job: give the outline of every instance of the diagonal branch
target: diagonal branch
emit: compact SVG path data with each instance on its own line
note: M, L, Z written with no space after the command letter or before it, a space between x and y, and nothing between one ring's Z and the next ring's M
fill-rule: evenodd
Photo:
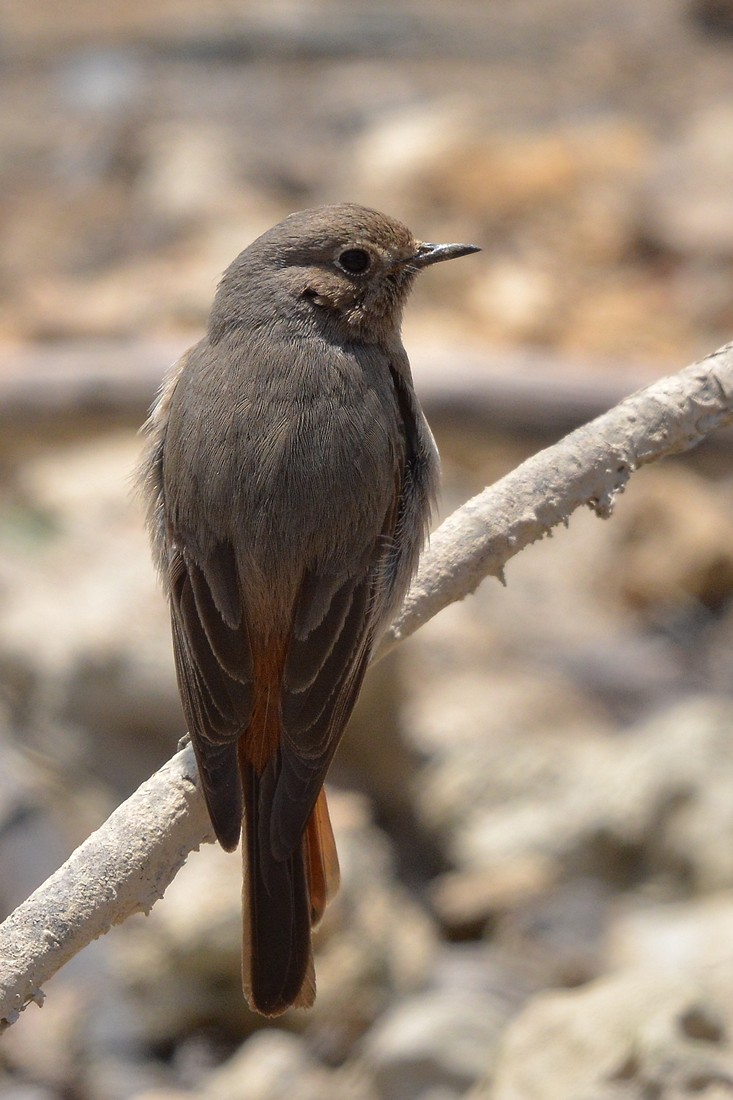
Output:
M603 518L610 516L616 496L623 491L633 472L645 464L693 448L717 428L733 420L733 342L678 373L657 381L531 458L455 511L431 536L430 546L422 556L419 572L394 623L387 632L376 657L382 656L445 607L473 592L485 576L492 575L502 580L504 565L521 550L567 520L579 506L590 506Z
M704 360L635 394L606 413L535 456L461 507L435 532L399 616L388 631L375 658L380 657L449 604L470 594L487 574L501 577L504 565L512 556L568 518L579 506L590 505L601 517L610 515L615 497L623 490L632 473L642 465L695 446L717 427L733 420L733 347L730 343ZM193 849L212 838L190 748L182 750L145 783L56 872L0 925L0 1025L9 1026L29 1002L43 1003L42 985L84 946L136 911L148 911L162 894Z

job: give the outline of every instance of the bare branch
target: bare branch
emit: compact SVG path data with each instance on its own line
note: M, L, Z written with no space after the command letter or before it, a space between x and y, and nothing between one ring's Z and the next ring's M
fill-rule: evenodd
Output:
M135 912L148 912L182 867L189 853L213 836L199 788L193 751L190 747L176 754L126 801L72 855L67 862L41 886L0 925L0 1030L14 1021L29 1002L43 1003L42 985L86 945Z
M581 505L591 505L600 516L609 516L615 498L639 466L693 447L719 426L733 420L733 343L678 374L658 381L537 455L457 510L435 533L400 614L377 653L378 658L449 604L470 594L487 574L501 577L504 565L513 555L567 519ZM192 849L211 837L208 819L197 785L192 751L184 749L155 774L96 831L48 881L0 925L0 1021L11 1024L28 1002L42 1002L41 986L80 949L137 910L148 911L170 883Z
M421 561L420 569L397 618L388 631L376 656L380 657L448 605L469 595L487 575L503 578L503 568L513 556L563 522L580 506L591 506L602 518L610 516L616 496L623 491L632 473L643 465L694 447L717 428L733 420L733 344L728 344L707 358L628 397L617 406L535 455L454 512L434 533Z

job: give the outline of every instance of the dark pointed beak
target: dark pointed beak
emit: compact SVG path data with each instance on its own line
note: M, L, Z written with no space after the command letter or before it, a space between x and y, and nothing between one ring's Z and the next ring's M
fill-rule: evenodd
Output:
M445 244L421 243L411 260L412 264L419 268L426 267L435 263L457 258L475 253L481 250L479 246L453 243Z

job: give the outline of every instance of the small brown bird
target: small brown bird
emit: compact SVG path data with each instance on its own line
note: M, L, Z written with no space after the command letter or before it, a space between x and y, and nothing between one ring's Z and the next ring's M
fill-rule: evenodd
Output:
M419 243L403 225L375 211L348 203L295 213L257 239L234 260L219 284L205 337L181 358L164 387L146 425L150 441L140 473L154 552L169 598L178 682L211 822L224 849L237 847L244 814L244 906L243 987L251 1008L269 1017L313 1002L316 993L310 933L339 884L338 861L322 784L357 697L374 644L404 597L425 538L438 472L437 451L415 395L400 332L402 309L417 272L431 264L478 251L473 245Z

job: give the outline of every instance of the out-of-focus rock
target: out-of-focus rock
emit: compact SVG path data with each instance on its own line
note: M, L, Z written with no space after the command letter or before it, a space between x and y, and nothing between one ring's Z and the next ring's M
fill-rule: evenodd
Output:
M391 856L384 836L371 824L364 799L332 790L329 798L342 870L341 887L315 936L318 995L315 1007L307 1014L294 1011L285 1019L292 1029L308 1028L330 1059L342 1058L353 1042L389 1003L426 985L435 950L435 930L420 908L395 882ZM120 979L124 982L140 1035L155 1043L166 1043L197 1029L214 1025L232 1037L254 1030L261 1022L246 1009L240 985L241 922L241 860L208 844L192 856L147 918L133 918L121 932L114 958Z
M708 33L726 39L733 33L733 5L730 0L688 0L686 7L690 18L698 24Z
M447 1100L463 1096L467 1088L476 1081L489 1065L505 1019L493 1000L465 992L432 991L405 1000L384 1015L376 1026L365 1038L362 1057L367 1070L373 1077L377 1094L384 1100L417 1100L422 1097L435 1095Z
M733 605L729 605L718 619L706 624L708 628L705 639L706 649L700 655L704 666L709 672L711 690L725 696L733 682Z
M3 1040L2 1066L8 1068L21 1079L25 1077L50 1090L63 1090L71 1081L78 1082L78 1067L76 1063L76 1053L83 1041L83 1033L86 1020L84 991L64 974L53 988L53 998L39 1008L33 1004L29 1006Z
M7 724L0 719L0 868L0 920L17 906L65 860L75 840L83 837L85 826L93 827L100 809L94 798L81 791L72 795L74 823L70 826L68 808L65 814L62 808L65 799L53 769L42 767L39 761L27 757L13 744Z
M452 209L500 224L519 215L536 214L541 206L577 202L579 193L589 205L586 229L607 256L610 246L615 259L626 246L626 240L611 242L611 234L618 234L623 225L618 209L612 219L603 219L597 199L603 194L610 197L609 176L636 180L647 155L648 139L640 128L625 121L596 119L593 125L583 124L550 133L542 130L507 133L487 132L469 100L449 99L440 104L423 104L389 115L363 137L357 149L359 175L373 188L383 187L385 198L416 196L428 211L437 208Z
M443 927L453 935L461 938L480 931L490 919L516 908L531 898L537 897L553 882L555 869L551 861L531 853L504 867L488 869L483 868L445 873L432 882L431 898L435 912Z
M185 223L210 217L220 201L236 190L236 162L234 137L227 128L214 122L201 122L197 125L168 120L148 127L143 134L143 146L137 150L142 165L135 179L134 200L140 214L163 221L163 225Z
M139 1055L126 1057L113 1052L99 1050L92 1056L87 1055L87 1062L83 1071L83 1083L84 1095L93 1100L135 1100L152 1091L169 1090L171 1074L167 1066L162 1062ZM174 1092L171 1100L176 1100Z
M122 1100L132 1095L132 1080L149 1082L167 1079L165 1066L149 1059L144 1042L140 1042L124 1005L121 986L109 964L114 952L114 935L90 944L44 986L45 999L42 1005L30 1004L2 1039L2 1066L11 1070L18 1080L27 1080L52 1091L55 1097L74 1091L94 1100Z
M72 444L50 456L27 461L19 470L13 490L18 503L8 512L3 525L2 611L0 615L0 676L12 674L14 685L19 684L19 670L27 669L25 697L14 687L14 711L27 743L55 761L60 771L101 778L121 796L128 793L170 754L184 728L175 684L165 601L157 586L144 531L141 509L130 504L130 480L141 451L140 438L130 431L99 441Z
M539 856L554 863L557 879L571 873L589 875L613 884L633 884L640 876L671 875L706 889L733 883L733 857L724 839L733 828L733 808L727 793L733 780L733 744L730 738L733 715L727 702L702 698L665 711L622 738L597 735L570 738L562 733L491 730L491 735L450 753L424 777L419 789L424 813L448 835L452 853L460 868L489 871Z
M168 1087L154 1087L140 1092L136 1092L133 1100L191 1100L198 1094L192 1094L190 1090L185 1090Z
M728 603L733 595L733 500L727 485L720 486L687 469L678 467L644 472L618 509L606 548L606 561L598 563L599 573L605 577L604 589L611 601L621 597L648 618L662 622L672 616L698 615L700 611L715 612Z
M728 102L706 106L688 118L680 136L668 143L658 154L646 186L645 227L654 241L669 251L710 259L732 258L733 252L733 110Z
M404 673L399 652L369 668L363 691L330 771L331 780L342 786L362 790L378 807L380 812L392 818L400 818L413 812L409 786L417 765L416 755L403 736L401 710L405 692Z
M225 1035L237 1037L253 1026L241 993L240 972L241 932L241 860L215 845L206 845L194 852L148 917L132 917L117 935L113 964L126 991L138 1036L150 1044L164 1044L216 1023Z
M31 338L37 341L57 341L111 337L126 340L138 337L149 311L154 286L165 284L163 273L159 269L156 278L148 267L133 266L129 269L116 270L89 278L79 277L74 278L64 277L53 279L40 275L19 306L16 316Z
M490 1000L495 1006L497 1015L509 1020L539 990L544 987L545 975L538 971L532 958L519 954L496 943L485 940L459 943L441 943L430 978L429 990Z
M490 1068L485 1082L470 1094L472 1100L605 1100L655 1095L683 1100L701 1095L728 1096L733 1086L733 1047L730 1040L731 1012L712 985L639 971L632 971L604 979L580 990L544 994L536 998L509 1027L499 1047L494 1069Z
M236 1054L210 1076L201 1095L201 1100L289 1100L296 1097L303 1100L369 1100L358 1087L350 1087L343 1075L319 1065L309 1052L305 1042L296 1036L271 1030L250 1037Z
M537 343L548 340L551 333L556 333L559 319L556 282L551 271L538 266L533 260L514 256L495 255L483 263L481 273L473 278L468 299L472 309L486 327L495 326L496 335L508 340L526 343Z
M603 755L607 738L581 726L572 731L568 699L562 691L539 678L533 681L501 675L493 682L478 670L452 675L447 682L434 683L435 691L425 691L415 717L422 725L421 736L431 740L433 729L443 742L436 741L431 762L423 770L414 792L427 824L441 836L446 850L462 872L497 873L498 879L513 875L516 867L536 859L542 861L544 882L554 881L558 873L558 856L574 827L559 804L563 790L571 798L572 780L585 756Z
M294 1013L293 1025L306 1024L330 1059L337 1061L388 1006L424 987L429 980L437 945L437 930L423 909L395 879L395 861L385 836L371 824L366 801L357 795L332 791L329 797L341 868L341 887L325 915L316 937L317 1001L307 1021Z
M58 1092L45 1086L28 1082L24 1083L6 1083L0 1077L0 1100L58 1100L59 1096Z
M572 986L587 982L603 973L607 964L607 934L612 921L613 894L609 886L595 878L579 876L557 885L543 895L527 898L498 920L494 933L495 941L533 967L534 972L548 986Z
M696 974L733 973L733 891L727 890L684 901L667 902L633 898L618 902L608 945L608 967L623 969L639 968L656 969L661 973Z

